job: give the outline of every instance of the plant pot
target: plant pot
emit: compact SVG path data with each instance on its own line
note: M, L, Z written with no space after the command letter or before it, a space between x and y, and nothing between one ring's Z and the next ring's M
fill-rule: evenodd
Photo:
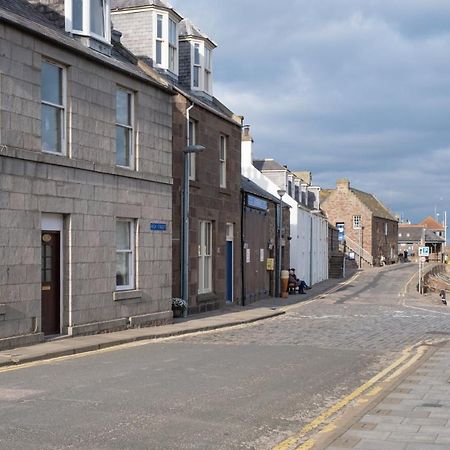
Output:
M183 309L181 308L173 308L173 317L176 318L183 317Z

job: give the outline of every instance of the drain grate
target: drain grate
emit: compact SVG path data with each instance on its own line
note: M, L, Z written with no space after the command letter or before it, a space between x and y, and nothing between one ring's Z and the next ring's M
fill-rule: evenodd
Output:
M420 406L425 407L434 407L438 408L443 406L442 405L438 403L425 403Z
M450 335L450 332L444 331L429 331L431 332L427 332L426 334L431 335Z

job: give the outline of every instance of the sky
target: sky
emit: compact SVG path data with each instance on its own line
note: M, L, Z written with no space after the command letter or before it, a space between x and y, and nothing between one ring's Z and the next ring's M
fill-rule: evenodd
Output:
M313 174L313 183L324 188L333 188L338 178L349 178L353 187L373 194L395 213L415 223L428 215L443 217L444 209L450 214L450 2L446 0L292 0L280 3L266 0L171 0L172 4L184 17L188 17L219 46L214 52L214 95L236 113L245 116L245 123L251 126L255 158L273 158L293 170L310 170Z

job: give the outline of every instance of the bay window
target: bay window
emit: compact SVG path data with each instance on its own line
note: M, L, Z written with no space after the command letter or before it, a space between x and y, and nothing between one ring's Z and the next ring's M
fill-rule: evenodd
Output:
M66 31L85 36L92 36L97 39L108 42L110 41L110 0L65 0Z
M156 67L167 70L176 75L178 74L178 41L177 22L170 17L168 13L158 13L154 15L153 24L155 30L154 37L154 63Z
M209 94L212 94L212 49L205 41L192 42L192 89L204 91Z
M200 72L201 68L200 55L200 44L195 42L194 47L194 51L193 72L193 87L195 88L199 88L200 86Z

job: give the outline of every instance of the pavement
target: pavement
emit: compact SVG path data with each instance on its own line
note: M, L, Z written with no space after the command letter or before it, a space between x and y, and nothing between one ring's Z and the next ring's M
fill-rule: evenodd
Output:
M440 342L423 342L405 350L400 358L375 377L323 413L321 418L329 418L321 429L314 427L314 420L310 425L312 432L304 439L294 438L278 448L307 450L311 449L418 450L450 450L450 340L442 338ZM259 301L245 307L230 305L221 310L174 320L173 324L162 326L127 330L98 335L52 339L40 344L0 352L0 373L18 365L122 345L130 342L166 338L251 323L285 314L289 309L298 307L301 302L310 302L338 290L358 276L357 272L349 274L350 280L328 280L316 285L304 295L290 295L287 299L270 298ZM418 309L424 304L424 298L419 296L415 290L415 279L412 277L403 294L404 300ZM430 308L439 306L436 299L427 298ZM387 267L373 270L389 270ZM347 404L344 409L338 404Z

